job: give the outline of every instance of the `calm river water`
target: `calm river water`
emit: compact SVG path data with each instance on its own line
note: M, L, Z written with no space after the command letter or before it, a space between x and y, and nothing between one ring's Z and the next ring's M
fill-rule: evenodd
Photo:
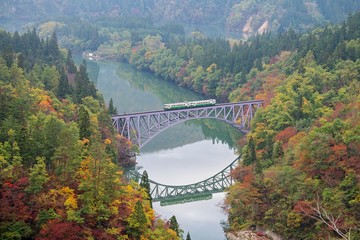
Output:
M215 120L193 120L173 127L160 134L141 149L137 162L142 167L141 172L146 169L150 179L168 185L181 185L193 183L204 180L216 174L232 162L237 156L233 143L240 139L241 135L237 130L226 124ZM118 113L125 113L154 110L161 110L164 103L204 99L201 96L158 78L151 74L138 71L128 64L122 63L88 62L88 69L90 77L95 81L106 102L112 97L114 105L118 109ZM165 219L175 215L180 226L184 231L184 238L189 231L192 240L220 240L225 239L220 222L227 219L219 206L223 201L225 193L218 193L210 200L161 207L159 203L153 203L155 211Z

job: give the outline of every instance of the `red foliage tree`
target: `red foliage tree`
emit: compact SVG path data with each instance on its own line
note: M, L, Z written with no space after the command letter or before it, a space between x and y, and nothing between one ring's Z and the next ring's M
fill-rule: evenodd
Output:
M330 166L325 170L321 171L321 173L320 175L322 180L330 187L334 187L338 186L343 178L344 178L345 174L344 170L339 167L334 166Z
M240 182L242 182L246 176L252 173L252 167L250 166L240 166L242 167L238 167L232 170L231 173L230 173L233 178Z
M57 220L52 220L40 231L39 235L34 238L37 240L46 240L50 239L55 240L61 240L65 239L70 240L77 240L86 239L86 236L81 226L73 222L60 222L60 220L55 219Z
M295 127L290 127L292 126L285 128L284 130L280 132L275 136L275 140L278 141L283 142L284 146L283 144L284 150L287 146L287 142L288 144L289 139L297 134L297 131Z
M118 239L116 237L111 235L107 233L102 230L98 229L94 230L92 232L93 237L98 240L114 240Z
M0 221L28 221L32 219L31 211L27 203L30 201L29 196L26 195L24 191L28 184L28 178L20 178L17 182L13 183L7 182L3 184L0 190Z

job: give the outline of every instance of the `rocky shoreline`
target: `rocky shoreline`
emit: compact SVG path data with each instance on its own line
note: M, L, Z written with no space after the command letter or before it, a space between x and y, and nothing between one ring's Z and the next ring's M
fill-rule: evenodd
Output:
M231 232L227 233L226 236L228 240L282 240L282 238L276 234L270 231L260 231L254 230L256 231L247 230L243 230L245 231L234 232L236 233Z

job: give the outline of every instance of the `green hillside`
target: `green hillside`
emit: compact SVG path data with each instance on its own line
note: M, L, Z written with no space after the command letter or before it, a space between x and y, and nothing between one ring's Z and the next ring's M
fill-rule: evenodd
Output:
M58 47L55 34L46 40L38 38L35 29L21 35L0 31L0 239L6 240L15 239L170 239L180 239L178 226L174 232L165 221L156 216L149 200L149 192L143 186L125 179L121 165L130 161L131 142L114 132L109 113L114 114L114 109L107 109L103 100L88 77L85 61L77 68L74 64L70 51L66 52Z
M57 47L57 39L62 46L78 52L90 51L100 59L128 62L140 70L152 72L158 76L220 102L264 99L264 107L256 113L242 151L242 161L232 173L237 182L229 189L222 209L229 215L223 230L233 232L256 228L272 231L287 239L344 239L355 240L360 238L360 27L360 11L348 15L349 10L359 9L359 1L306 0L302 1L190 1L90 1L73 2L69 1L33 1L34 5L12 5L13 1L2 1L2 21L24 10L23 19L42 20L35 29L24 34L0 32L0 124L1 204L1 234L14 234L6 229L16 229L21 236L47 236L65 224L65 229L83 227L80 233L112 238L119 232L135 238L140 234L154 237L175 234L160 220L150 221L154 216L146 200L146 192L136 186L111 181L119 175L116 164L120 159L115 149L120 146L125 152L130 147L125 139L113 134L105 105L86 75L86 66L75 69L69 54ZM233 40L208 38L199 31L192 31L189 37L181 25L163 20L173 20L184 23L218 24L230 30L243 32L247 39ZM252 36L267 22L267 28L274 31ZM68 138L76 148L72 148L54 133ZM107 188L110 181L119 191ZM61 204L54 200L55 196L61 196ZM134 220L135 216L143 216L142 211L147 217ZM50 22L50 12L55 17ZM109 198L99 193L109 193ZM136 220L144 223L136 226Z

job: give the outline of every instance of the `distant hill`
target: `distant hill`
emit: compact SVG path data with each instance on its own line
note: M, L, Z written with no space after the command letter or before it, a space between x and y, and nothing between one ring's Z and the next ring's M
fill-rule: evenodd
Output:
M40 21L63 17L69 17L96 18L105 16L110 17L128 16L149 17L155 22L173 21L185 24L206 24L219 26L227 32L235 32L242 33L244 37L257 33L261 33L267 31L282 31L291 27L297 30L304 30L331 22L336 23L343 21L350 12L360 10L360 1L356 0L343 0L339 1L329 0L236 0L186 0L188 1L176 0L83 0L74 1L68 0L54 0L50 1L42 0L2 0L0 3L0 20L13 19L35 21Z

